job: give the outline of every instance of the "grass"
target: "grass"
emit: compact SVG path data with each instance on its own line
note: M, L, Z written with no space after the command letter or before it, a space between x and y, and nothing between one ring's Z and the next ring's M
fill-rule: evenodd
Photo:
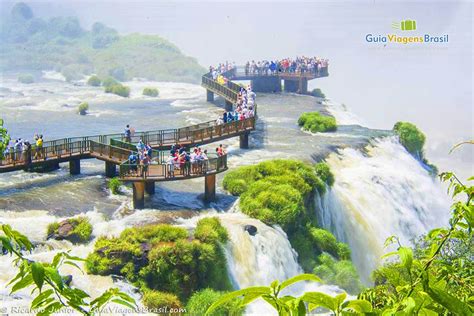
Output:
M337 130L337 126L336 121L334 117L326 116L322 115L318 112L304 112L298 120L298 125L303 127L304 130L309 131L313 133L320 132L331 132Z

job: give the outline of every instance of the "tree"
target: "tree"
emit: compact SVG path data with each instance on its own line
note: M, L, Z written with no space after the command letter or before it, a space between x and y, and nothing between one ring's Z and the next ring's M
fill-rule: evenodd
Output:
M4 120L0 118L0 159L1 161L4 157L5 150L7 149L11 138L10 137L7 130L4 126Z

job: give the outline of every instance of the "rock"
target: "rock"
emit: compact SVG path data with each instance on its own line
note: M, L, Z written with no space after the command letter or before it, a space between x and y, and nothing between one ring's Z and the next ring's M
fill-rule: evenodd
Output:
M251 236L255 236L257 232L257 228L255 226L251 225L245 225L244 228L244 230L248 232Z
M72 282L73 276L71 275L67 275L63 277L63 281L65 285L70 286L71 282Z
M66 220L59 223L59 226L57 235L61 238L65 238L70 235L74 228L72 224L68 221Z

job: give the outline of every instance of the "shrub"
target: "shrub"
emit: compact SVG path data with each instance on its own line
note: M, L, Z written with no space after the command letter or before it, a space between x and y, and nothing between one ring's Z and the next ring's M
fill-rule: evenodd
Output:
M109 76L110 77L106 77L103 81L102 79L102 86L107 87L108 87L119 84L119 82L115 79L114 78Z
M105 88L105 92L107 93L111 93L124 97L129 97L130 92L130 88L126 86L124 86L120 84L116 84L114 85L106 86Z
M81 102L83 103L79 104L78 109L78 113L81 115L86 115L89 108L89 106L87 102Z
M199 220L197 224L196 228L194 232L194 237L199 240L203 242L210 243L214 243L219 242L223 243L227 242L228 238L228 234L225 228L221 225L220 220L216 217L208 217Z
M151 290L147 290L143 292L143 297L142 299L143 303L147 308L157 310L161 309L162 310L178 309L182 308L181 302L176 295L169 293Z
M190 238L186 229L165 224L151 225L126 229L116 238L99 238L94 247L94 251L87 258L86 268L90 273L104 275L115 274L124 276L130 281L153 290L169 292L177 295L180 299L185 300L196 290L209 287L219 290L227 290L232 288L228 276L225 256L218 240L222 240L227 233L216 219L209 219L201 220L196 229L199 233L194 238ZM217 228L218 232L215 236L203 233L212 227Z
M324 98L326 97L324 93L320 90L322 89L316 88L311 91L311 95L315 97Z
M143 91L143 95L149 96L152 97L157 97L159 94L159 90L157 88L153 88L145 87Z
M19 82L25 84L29 84L34 83L34 79L33 75L29 74L23 74L19 76L18 79Z
M331 186L333 185L335 180L334 177L333 173L332 173L328 164L324 162L320 162L315 165L315 170L318 177L328 185Z
M304 130L310 131L314 133L319 132L325 132L336 131L337 127L335 117L325 116L322 115L318 112L306 112L302 114L298 120L298 124L303 127Z
M88 79L87 84L91 86L100 86L102 82L98 76L94 75L92 76Z
M410 153L419 159L423 159L423 147L425 143L426 138L424 134L413 124L408 122L398 122L394 125L393 130L398 134L400 142L406 149Z
M204 315L209 307L222 296L226 292L219 292L208 288L194 293L189 300L186 306L186 310L187 314L192 315ZM238 316L243 314L244 308L240 306L240 302L237 298L224 304L210 314L210 316Z
M88 218L83 216L75 218L70 218L60 223L58 222L54 222L48 225L47 230L47 237L53 237L57 239L65 239L70 241L74 243L84 243L90 240L92 233L93 228ZM69 225L73 228L71 230L64 232L59 231L60 227L64 225Z
M329 283L338 285L349 293L354 294L359 293L363 288L358 275L357 271L351 262L347 260L343 260L339 261L335 260L334 258L327 254L321 254L318 258L318 265L314 268L313 273L319 276L320 278Z
M108 183L108 187L112 193L113 194L119 194L120 192L120 187L122 183L121 182L117 177L110 179Z

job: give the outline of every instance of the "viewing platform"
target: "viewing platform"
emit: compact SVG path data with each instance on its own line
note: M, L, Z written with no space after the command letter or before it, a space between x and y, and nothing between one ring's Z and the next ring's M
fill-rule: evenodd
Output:
M178 144L187 148L208 144L235 137L240 137L240 148L248 148L248 138L251 131L255 130L256 122L256 110L253 116L240 120L219 124L214 120L181 128L136 132L128 140L124 133L64 138L44 142L42 147L38 149L34 146L29 150L15 152L12 147L9 152L0 162L0 174L19 170L43 172L58 169L60 163L69 162L69 170L72 175L80 174L81 167L80 162L85 159L97 159L105 162L105 176L110 177L115 177L119 165L119 176L122 181L133 183L133 204L136 209L144 208L144 193L153 194L155 190L155 182L184 180L201 177L205 177L205 201L215 201L215 192L216 174L227 171L227 154L219 156L213 153L208 153L208 159L196 162L174 163L168 163L165 159L165 150L169 150L172 146ZM207 88L225 98L231 105L235 103L241 87L229 81L229 85L225 87L203 75ZM129 157L131 153L136 154L139 140L150 144L153 150L151 162L146 165L129 163Z

